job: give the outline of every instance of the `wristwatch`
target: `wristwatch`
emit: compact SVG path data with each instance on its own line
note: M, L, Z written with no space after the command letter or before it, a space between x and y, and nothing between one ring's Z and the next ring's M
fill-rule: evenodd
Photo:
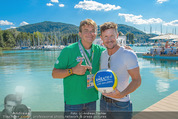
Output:
M72 69L73 68L69 68L68 71L69 75L72 75L73 74Z

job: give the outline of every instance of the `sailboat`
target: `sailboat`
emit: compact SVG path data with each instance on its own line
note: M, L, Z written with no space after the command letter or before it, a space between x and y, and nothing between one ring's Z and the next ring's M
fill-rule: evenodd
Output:
M56 44L56 37L57 39L55 32L54 34L54 41L55 39L54 46L51 42L51 45L44 45L42 48L42 50L47 51L54 51L63 49L63 48L57 45ZM51 40L52 38L52 31L51 33ZM47 37L47 39L48 39L48 38ZM52 41L53 41L53 40L52 39Z

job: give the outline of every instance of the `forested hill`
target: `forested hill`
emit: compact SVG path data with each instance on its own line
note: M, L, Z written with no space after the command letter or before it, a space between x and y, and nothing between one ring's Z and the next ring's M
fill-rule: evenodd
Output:
M32 24L27 25L23 26L17 28L17 31L25 32L29 32L32 33L37 31L42 32L57 32L57 31L64 35L67 34L77 34L79 30L79 27L75 25L69 24L59 22L55 22L45 21L43 22ZM118 31L120 31L124 34L126 35L128 32L133 33L135 38L138 39L142 39L147 40L151 37L156 36L153 34L147 34L131 26L120 24L118 24Z
M43 22L32 24L25 25L17 28L17 31L23 32L27 32L32 33L37 31L42 32L53 32L60 31L62 35L63 34L66 34L71 33L75 34L78 33L78 27L74 25L70 24L63 23L59 22L55 22L45 21Z
M56 22L44 21L44 22L32 24L24 25L26 26L21 26L15 29L0 30L0 49L5 48L11 48L15 46L34 46L37 44L37 40L39 45L50 44L56 44L54 43L66 45L69 43L72 43L77 41L79 38L78 34L79 28L79 27L75 25L58 22ZM145 42L150 42L149 38L155 36L154 34L147 34L133 27L121 24L118 24L118 31L120 31L125 35L126 35L128 43ZM137 39L135 42L134 39ZM100 33L97 34L100 35Z
M129 31L129 33L133 33L135 38L137 39L144 40L142 39L147 40L151 37L157 36L154 34L147 34L144 32L139 30L134 27L122 24L118 24L118 31L120 31L124 34L127 34Z

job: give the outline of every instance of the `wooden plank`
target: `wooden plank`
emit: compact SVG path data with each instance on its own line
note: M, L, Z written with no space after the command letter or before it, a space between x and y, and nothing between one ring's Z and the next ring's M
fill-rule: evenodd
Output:
M168 96L156 103L147 108L141 112L135 115L134 115L132 119L178 119L178 91L175 92Z
M142 111L147 111L147 109L157 111L178 111L178 91L177 91L172 94L168 96L156 103L144 110Z

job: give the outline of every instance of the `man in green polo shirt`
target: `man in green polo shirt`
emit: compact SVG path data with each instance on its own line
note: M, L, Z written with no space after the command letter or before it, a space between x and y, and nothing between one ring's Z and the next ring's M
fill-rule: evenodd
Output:
M75 118L77 119L82 116L87 116L81 114L90 114L86 117L88 118L93 118L93 115L88 113L89 112L93 112L93 114L95 113L96 109L96 100L98 100L98 91L94 88L92 80L91 80L93 75L99 70L99 64L101 53L106 49L98 45L92 44L96 37L97 33L97 27L96 23L92 20L91 19L87 19L85 20L80 22L79 31L79 35L81 39L79 42L73 43L73 44L66 47L62 50L54 66L54 68L52 74L53 78L63 78L64 93L65 111L65 118L70 118L74 119ZM82 113L85 112L87 113Z

